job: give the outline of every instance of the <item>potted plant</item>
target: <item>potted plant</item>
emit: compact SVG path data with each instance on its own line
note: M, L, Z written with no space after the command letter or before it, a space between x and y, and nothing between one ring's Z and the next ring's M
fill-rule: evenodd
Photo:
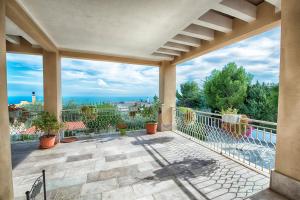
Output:
M185 125L190 125L194 123L196 119L196 114L193 110L193 109L185 107L179 107L180 114L181 112L183 115L183 121Z
M158 113L160 106L159 100L158 99L154 101L152 105L148 106L143 106L141 110L141 113L143 117L147 119L145 127L146 127L147 134L155 134L157 131L158 122L157 124Z
M249 127L248 122L249 120L247 116L238 114L238 113L237 109L228 108L227 110L223 110L221 111L222 117L222 128L233 136L237 138L240 138L244 136L247 136L247 134L251 133L251 130L248 131Z
M120 132L121 137L122 136L125 136L126 134L127 125L123 122L121 122L117 124L117 127Z
M35 118L32 123L36 130L36 132L41 132L45 133L40 138L40 148L45 149L47 149L52 147L55 145L56 137L56 136L58 132L63 126L63 124L58 121L56 117L48 112L43 112Z

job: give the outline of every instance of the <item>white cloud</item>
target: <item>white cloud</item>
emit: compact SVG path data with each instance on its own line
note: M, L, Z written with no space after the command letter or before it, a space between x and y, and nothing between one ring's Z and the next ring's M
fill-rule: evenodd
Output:
M182 64L177 67L177 88L182 83L189 80L196 80L201 86L207 76L215 69L221 70L228 62L236 62L238 66L243 66L246 70L248 72L254 75L254 81L274 82L278 82L280 60L279 56L280 44L280 29L276 27L276 29L237 43L219 50L215 51Z
M94 90L94 95L135 96L152 96L158 93L158 69L157 67L133 65L116 63L81 60L68 59L64 58L62 61L62 68L64 76L63 78L63 94L72 95L82 95L87 93L91 94L91 91ZM72 84L72 79L79 74L81 74L80 80L77 76L78 87L75 91L70 89L64 85ZM89 86L89 90L85 89ZM75 76L73 72L77 73ZM72 73L71 75L67 73Z
M19 54L7 53L6 56L7 62L14 62L23 63L21 64L31 66L36 65L41 65L43 61L43 60L42 56L38 55L33 55Z
M24 85L37 86L42 86L43 85L42 82L33 82L18 80L20 81L13 80L15 81L8 81L8 84Z
M108 85L104 80L100 79L99 78L97 82L100 87L107 87Z

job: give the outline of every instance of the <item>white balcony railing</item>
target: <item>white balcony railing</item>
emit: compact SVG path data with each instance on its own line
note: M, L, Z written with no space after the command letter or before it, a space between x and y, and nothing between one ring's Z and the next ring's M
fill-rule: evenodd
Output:
M245 118L238 123L229 123L222 120L222 115L211 113L191 110L183 111L177 107L173 116L175 123L173 130L180 134L198 142L203 145L227 156L237 160L246 165L259 170L262 172L270 173L270 170L274 168L275 153L276 147L276 132L277 124L275 123ZM142 115L137 112L113 110L109 109L101 109L91 113L84 113L78 110L63 110L60 117L66 126L64 131L61 135L62 137L79 136L87 136L104 133L118 132L117 124L120 120L127 125L127 130L130 131L144 129L145 122L148 121ZM35 133L35 129L32 125L32 120L37 116L39 112L20 111L15 113L10 114L10 120L11 142L38 140L41 134Z
M222 115L212 113L190 110L183 111L177 107L175 120L176 122L176 132L188 137L193 140L195 140L201 144L220 153L232 158L238 161L267 174L274 168L276 144L276 130L277 124L275 123L245 118L239 121L239 123L229 123L222 120Z
M143 117L138 111L120 110L115 108L111 109L100 108L102 109L94 109L91 111L87 111L83 112L83 111L79 109L63 110L61 114L61 118L65 125L65 129L64 132L63 137L70 137L77 136L75 137L88 136L92 136L100 134L109 133L114 133L118 131L118 124L124 124L128 127L126 129L129 131L141 130L145 128L145 123L147 119Z
M38 116L41 111L31 111L19 109L14 111L9 111L9 115L10 135L11 141L12 143L17 142L23 142L34 141L38 140L41 135L41 133L36 132L35 127L31 126L34 119Z

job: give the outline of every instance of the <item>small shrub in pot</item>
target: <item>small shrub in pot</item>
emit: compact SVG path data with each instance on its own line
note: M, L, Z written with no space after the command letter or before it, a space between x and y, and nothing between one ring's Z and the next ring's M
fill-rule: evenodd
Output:
M147 119L146 124L146 130L148 134L155 134L157 132L157 128L158 124L157 122L159 109L160 107L160 103L158 99L156 99L153 103L152 105L148 106L143 106L141 109L141 113L144 118Z
M47 149L52 147L56 144L55 143L56 136L61 128L63 128L63 123L61 123L57 120L56 116L53 115L48 112L42 112L33 120L32 124L35 128L37 132L43 132L43 134L40 138L40 148L45 149Z

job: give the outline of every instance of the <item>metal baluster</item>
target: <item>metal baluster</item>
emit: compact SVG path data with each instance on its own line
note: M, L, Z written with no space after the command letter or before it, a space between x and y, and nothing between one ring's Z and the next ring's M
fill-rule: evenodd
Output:
M44 200L48 199L47 198L46 191L46 181L45 170L42 170L43 178L43 186L44 196Z

